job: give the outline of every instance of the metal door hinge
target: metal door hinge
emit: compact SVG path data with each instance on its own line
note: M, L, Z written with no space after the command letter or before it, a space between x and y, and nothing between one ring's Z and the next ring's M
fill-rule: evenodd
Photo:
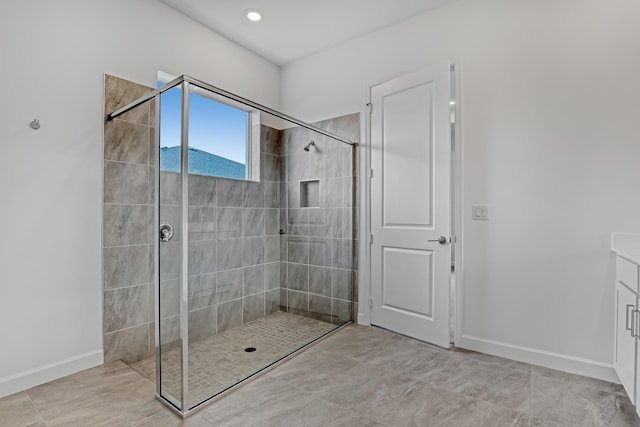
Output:
M372 109L373 105L372 103L367 103L366 106L370 114L372 113Z
M373 244L374 238L373 234L370 234L370 244Z
M370 178L372 179L374 175L374 173L373 169L370 169Z
M369 298L369 307L370 309L373 308L373 299L371 298Z

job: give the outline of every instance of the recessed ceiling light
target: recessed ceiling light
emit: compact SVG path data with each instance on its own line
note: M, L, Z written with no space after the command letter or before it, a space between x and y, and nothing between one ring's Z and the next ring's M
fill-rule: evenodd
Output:
M257 22L261 20L262 18L262 13L258 10L254 9L250 9L245 11L247 19L253 22Z

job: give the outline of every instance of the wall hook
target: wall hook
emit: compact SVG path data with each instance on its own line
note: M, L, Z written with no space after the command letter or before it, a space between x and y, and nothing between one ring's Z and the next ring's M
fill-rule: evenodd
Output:
M40 123L38 119L34 119L30 124L30 127L35 130L39 129L40 127Z

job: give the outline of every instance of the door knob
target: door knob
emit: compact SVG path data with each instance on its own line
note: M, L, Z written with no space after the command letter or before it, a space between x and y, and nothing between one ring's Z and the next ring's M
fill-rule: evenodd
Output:
M446 244L447 242L447 238L445 236L441 236L437 239L433 240L428 240L428 242L437 242L442 245Z

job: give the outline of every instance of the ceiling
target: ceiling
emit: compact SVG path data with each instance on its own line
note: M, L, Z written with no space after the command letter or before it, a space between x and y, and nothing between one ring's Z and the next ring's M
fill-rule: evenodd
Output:
M453 0L241 0L161 0L162 2L220 34L280 66L354 38L406 19ZM261 22L253 23L246 19L245 14L246 9L259 9L263 16Z

